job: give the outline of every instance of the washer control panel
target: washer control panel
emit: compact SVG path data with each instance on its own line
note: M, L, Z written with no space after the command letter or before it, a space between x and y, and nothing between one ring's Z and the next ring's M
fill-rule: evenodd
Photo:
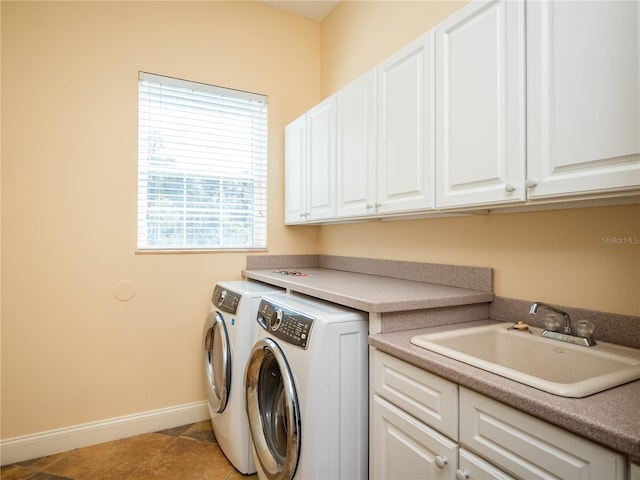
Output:
M280 339L297 346L306 349L308 344L312 327L314 322L314 318L292 310L269 301L263 299L260 304L257 316L257 320L260 325L274 336Z
M212 302L215 307L225 312L233 314L237 312L238 305L242 295L222 287L220 285L216 285L212 295Z

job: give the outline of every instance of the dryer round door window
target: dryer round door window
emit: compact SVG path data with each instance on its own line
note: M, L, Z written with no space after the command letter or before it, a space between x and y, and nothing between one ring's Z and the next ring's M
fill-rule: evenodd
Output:
M217 312L211 312L207 319L207 324L211 324L205 331L203 342L203 347L207 395L210 404L214 411L218 413L224 411L228 401L231 382L231 360L229 340L223 316Z
M256 342L249 359L245 374L245 399L248 418L257 457L264 472L269 480L291 480L295 473L300 453L300 419L299 406L293 377L285 357L277 343L268 338Z

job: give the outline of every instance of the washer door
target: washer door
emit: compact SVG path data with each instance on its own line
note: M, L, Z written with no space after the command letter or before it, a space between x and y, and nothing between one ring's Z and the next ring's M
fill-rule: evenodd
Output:
M248 361L245 372L245 404L257 459L268 480L291 480L295 474L300 454L300 410L292 374L282 350L272 339L264 338L255 344Z
M211 312L206 319L203 335L203 354L205 381L205 388L207 392L208 401L212 409L215 413L219 413L223 412L228 402L231 383L231 358L229 340L223 316L218 312Z

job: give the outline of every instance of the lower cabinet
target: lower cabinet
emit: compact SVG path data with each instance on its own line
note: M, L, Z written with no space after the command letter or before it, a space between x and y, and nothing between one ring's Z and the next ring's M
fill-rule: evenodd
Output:
M454 383L372 348L371 447L370 477L374 479L511 479L516 478L539 479L599 479L622 480L626 479L627 457L623 455Z

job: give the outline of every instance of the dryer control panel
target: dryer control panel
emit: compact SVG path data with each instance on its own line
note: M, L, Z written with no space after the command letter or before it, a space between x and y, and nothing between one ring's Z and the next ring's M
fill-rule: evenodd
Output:
M241 297L241 295L237 293L222 287L220 285L216 285L212 295L212 302L215 307L227 313L236 314Z
M261 300L257 316L257 320L260 325L274 336L280 339L297 346L306 350L310 336L314 318L292 310L282 306L265 300Z

